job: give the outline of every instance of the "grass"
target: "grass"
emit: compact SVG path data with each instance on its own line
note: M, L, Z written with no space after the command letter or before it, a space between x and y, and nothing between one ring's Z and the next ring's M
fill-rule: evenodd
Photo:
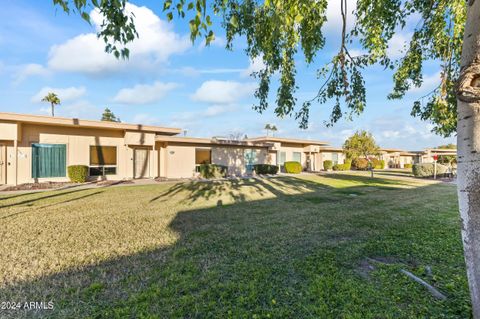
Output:
M369 173L346 173L321 176L306 175L270 179L229 181L202 183L179 183L41 192L32 194L0 195L0 277L0 301L54 301L54 310L34 311L0 311L0 317L123 318L127 317L148 318L287 318L469 318L471 314L462 248L455 186L390 175L378 175L373 179L367 177ZM449 297L444 301L435 300L427 290L400 273L399 269L406 269L433 285ZM388 261L383 264L369 264L368 258Z

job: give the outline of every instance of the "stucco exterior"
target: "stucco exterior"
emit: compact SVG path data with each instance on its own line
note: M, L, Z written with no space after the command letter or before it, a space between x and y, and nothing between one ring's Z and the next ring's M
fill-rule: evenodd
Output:
M138 178L190 178L198 176L197 169L200 160L226 166L230 176L240 176L252 173L253 164L270 164L282 167L284 162L298 160L306 171L322 171L325 159L341 164L346 161L342 149L331 147L325 142L311 140L271 137L260 137L236 141L222 138L199 138L175 136L181 133L180 129L145 125L73 119L8 113L0 113L0 184L14 184L48 181L68 181L67 174L43 177L38 177L38 172L33 167L38 168L38 149L61 148L62 161L54 165L61 166L64 173L69 165L85 165L89 167L90 179L109 179L116 180ZM382 149L380 157L391 167L403 167L408 163L433 161L433 154L456 155L456 150L427 149L421 152L407 152L395 149ZM106 154L112 163L106 163Z
M115 174L100 176L91 176L90 179L110 179L115 180L129 178L135 178L135 153L138 148L144 150L148 153L143 163L142 177L155 177L159 175L158 167L159 150L155 148L155 135L160 134L177 134L181 130L175 129L136 125L131 125L115 123L108 123L97 121L81 121L73 119L54 118L39 116L14 115L7 113L0 113L0 173L0 184L15 184L47 181L69 181L67 176L36 178L32 176L32 144L65 145L66 151L65 161L67 167L71 165L81 165L92 166L90 162L90 146L112 146L116 148L116 164L111 166L115 168Z

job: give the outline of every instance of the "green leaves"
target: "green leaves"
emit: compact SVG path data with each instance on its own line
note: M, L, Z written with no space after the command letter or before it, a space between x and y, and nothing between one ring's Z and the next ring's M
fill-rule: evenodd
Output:
M379 152L379 148L376 143L371 133L361 130L363 131L358 131L353 135L347 139L343 145L344 152L349 159L355 159L359 157L363 157L368 158L368 156L374 156Z
M262 57L265 68L252 75L260 82L254 96L259 100L253 109L262 112L269 107L268 99L272 84L272 75L278 74L276 97L275 113L280 117L295 116L301 128L308 128L310 109L315 101L321 104L333 99L333 105L328 125L332 125L344 116L350 119L362 112L366 105L366 91L363 73L368 66L378 64L395 71L393 91L387 96L392 99L402 98L412 87L420 87L423 82L423 61L436 61L440 63L442 76L438 88L413 105L412 114L433 123L435 132L447 136L455 133L456 113L456 104L454 84L458 77L460 57L466 14L466 0L357 0L354 14L356 21L352 30L348 30L348 1L340 0L342 10L338 12L338 17L345 26L339 34L342 43L328 65L329 72L320 72L318 93L310 100L302 102L302 107L297 108L296 61L302 57L307 64L312 64L325 45L325 38L322 29L326 20L327 0L285 0L281 1L267 0L262 1L246 0L214 0L207 5L206 0L163 0L163 8L167 20L171 21L177 16L188 21L192 43L201 36L208 46L215 38L211 13L219 18L226 33L227 49L232 49L235 38L244 36L247 44L246 53L251 59ZM88 8L96 8L105 17L98 36L106 42L105 50L119 58L129 58L129 50L125 47L138 36L135 27L134 17L124 10L127 0L102 1L92 0L52 0L66 12L79 12L84 20L89 21ZM407 21L418 20L411 40L403 57L396 62L388 56L389 42L395 34L407 26ZM353 58L349 53L349 46L353 43L359 43L365 54ZM425 104L422 99L429 99Z

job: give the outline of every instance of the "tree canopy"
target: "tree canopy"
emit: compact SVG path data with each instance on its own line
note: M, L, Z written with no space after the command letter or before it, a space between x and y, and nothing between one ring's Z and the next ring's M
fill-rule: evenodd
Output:
M56 93L50 92L43 98L42 97L42 102L46 102L50 103L51 107L51 113L53 117L55 113L54 110L55 106L61 104L61 102L59 98Z
M105 109L102 115L101 120L104 121L117 122L121 122L120 118L116 117L114 113L108 108L105 108Z
M444 136L452 135L456 129L456 113L455 82L459 75L460 54L466 16L466 0L356 0L353 15L355 19L353 28L347 29L348 13L353 10L347 6L352 1L338 0L341 4L338 15L342 22L340 45L328 64L318 71L318 93L309 100L298 102L295 94L298 88L296 81L296 61L301 55L307 64L312 64L325 46L325 36L322 30L327 19L326 12L329 0L266 0L262 1L216 0L163 0L163 7L167 20L179 18L188 20L192 42L203 37L208 44L216 38L213 29L213 16L218 16L225 31L228 49L233 49L234 40L241 36L246 38L246 54L251 58L262 58L264 69L252 74L259 82L255 95L258 101L253 108L259 112L265 111L269 106L268 98L274 74L280 74L274 110L278 117L293 116L299 121L300 128L307 128L309 120L309 112L313 103L324 103L333 100L333 107L327 125L331 125L343 117L350 118L363 112L366 105L366 91L363 73L366 67L377 64L394 71L392 92L387 96L391 99L402 98L410 88L422 86L424 62L434 60L442 64L439 85L431 92L413 103L411 114L434 124L433 131ZM126 0L113 1L81 0L76 1L54 0L54 4L61 7L66 13L77 12L87 21L91 20L88 11L95 7L105 18L97 35L106 42L105 50L119 58L129 58L128 44L139 36L135 27L135 17L125 10ZM406 27L410 20L414 20L413 34L403 57L393 61L388 55L389 42L396 32ZM351 48L363 50L364 54L357 56L351 54Z
M368 157L374 155L378 155L379 149L371 133L362 130L356 132L344 142L343 147L344 152L349 159L354 159L359 157L363 157L368 159Z

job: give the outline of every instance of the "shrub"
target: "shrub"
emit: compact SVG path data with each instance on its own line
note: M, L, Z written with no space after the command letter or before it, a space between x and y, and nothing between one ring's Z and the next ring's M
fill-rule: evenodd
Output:
M344 164L336 164L333 166L333 170L336 171L345 171L350 169L350 164L346 163Z
M383 169L385 165L385 162L382 160L380 160L376 158L371 158L370 161L372 165L373 168L376 169Z
M255 165L254 166L254 171L258 174L277 174L278 170L278 166L274 165L266 164L257 164Z
M352 167L358 170L367 170L368 168L369 163L367 159L363 158L354 158L352 162Z
M412 171L415 177L433 177L434 173L434 163L424 163L420 164L414 164L412 167ZM436 170L437 176L445 174L447 172L448 168L447 166L440 164L437 163L437 167Z
M380 160L380 169L384 169L386 164L385 161L386 160Z
M328 170L332 169L333 166L333 162L330 160L326 160L323 162L323 166L325 170Z
M71 182L78 183L84 183L87 181L88 173L88 166L82 165L70 165L72 166L68 166L68 176Z
M346 169L344 170L350 170L352 165L352 161L351 159L347 159L343 165L345 165L345 167Z
M302 167L300 163L295 161L288 161L290 162L285 162L284 165L286 173L297 174L301 173L302 169Z
M408 164L404 164L404 168L411 168L414 166L411 164L406 163Z
M220 165L214 164L201 164L198 171L203 178L211 179L212 178L222 178L227 176L228 169L227 166Z

